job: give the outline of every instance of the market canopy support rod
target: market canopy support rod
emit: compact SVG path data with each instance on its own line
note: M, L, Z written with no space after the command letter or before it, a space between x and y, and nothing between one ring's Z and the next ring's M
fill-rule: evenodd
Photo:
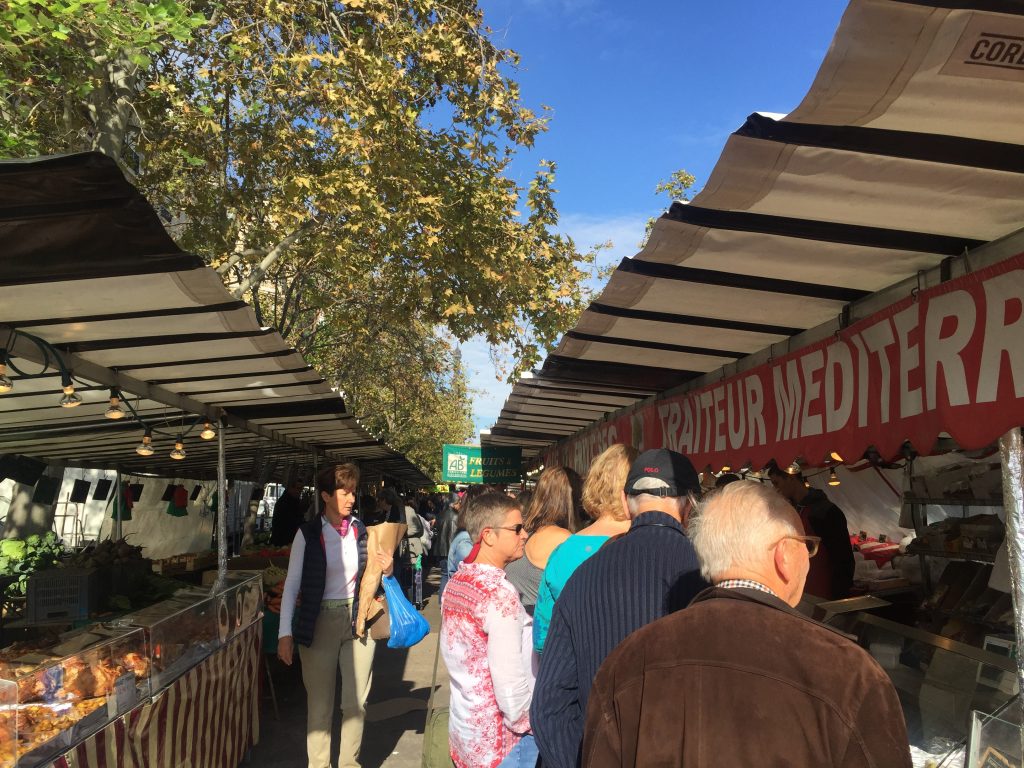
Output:
M1003 470L1002 477L1004 504L1006 516L1008 555L1011 579L1017 649L1024 648L1024 443L1020 427L1011 430L999 439ZM1024 691L1024 654L1017 653L1018 678L1020 689ZM1024 729L1021 729L1022 748L1024 748Z
M218 462L217 479L218 495L217 518L217 538L218 570L217 581L214 587L213 594L223 591L226 586L227 560L227 483L224 434L228 425L221 419L217 435L218 447Z
M317 480L318 472L318 455L316 450L312 451L313 473L313 494L314 510L317 517L320 515L320 498Z
M281 444L304 451L312 450L309 445L223 412L219 407L206 404L164 388L128 376L123 373L90 362L72 354L53 348L67 370L75 376L92 381L104 387L110 387L187 412L192 413L211 421L217 421L219 417L223 422ZM0 337L14 338L8 349L10 356L28 360L38 365L46 365L42 350L29 340L23 337L14 327L0 323Z

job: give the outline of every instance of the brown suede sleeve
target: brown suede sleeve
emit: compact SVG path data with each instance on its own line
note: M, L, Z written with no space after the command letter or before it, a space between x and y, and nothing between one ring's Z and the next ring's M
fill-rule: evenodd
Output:
M584 741L581 753L581 765L585 768L620 768L625 765L622 758L620 732L613 693L614 688L610 680L611 675L607 674L607 664L597 675L591 689L586 713Z
M879 668L877 680L865 686L856 715L847 752L840 764L843 768L911 768L912 764L903 712L896 692L887 676Z

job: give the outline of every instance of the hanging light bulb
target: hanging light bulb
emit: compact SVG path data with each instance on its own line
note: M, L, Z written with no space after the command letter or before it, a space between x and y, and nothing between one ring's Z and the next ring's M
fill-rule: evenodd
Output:
M216 433L210 421L205 421L203 429L200 434L200 437L205 440L211 440L216 437Z
M729 465L723 465L721 469L722 474L723 473L727 473L731 471L731 466Z
M830 452L830 458L834 461L838 463L843 463L843 459L841 455L835 451Z
M61 387L64 394L60 401L61 407L70 408L80 405L82 401L80 397L75 392L73 384L69 381Z
M186 457L186 453L184 449L182 437L179 437L175 444L174 448L169 455L172 460L184 460Z
M792 475L799 475L802 471L801 467L798 461L794 460L785 470L787 474Z
M126 414L124 410L121 406L121 400L118 391L111 387L109 400L110 405L104 414L106 418L116 420L124 418Z
M836 472L835 468L831 468L829 476L828 483L829 486L840 486L841 482Z
M147 428L141 443L135 449L137 454L141 456L149 456L153 455L154 451L152 444L151 428Z

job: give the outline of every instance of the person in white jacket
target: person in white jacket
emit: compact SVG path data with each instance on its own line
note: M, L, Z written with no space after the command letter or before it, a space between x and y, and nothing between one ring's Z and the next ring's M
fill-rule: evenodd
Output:
M505 579L505 566L521 556L527 536L517 501L494 491L479 496L465 512L465 528L476 545L448 583L442 605L441 649L450 677L449 741L451 758L457 768L517 768L536 765L538 752L530 728L529 711L533 690L533 677L531 671L532 629L515 588Z

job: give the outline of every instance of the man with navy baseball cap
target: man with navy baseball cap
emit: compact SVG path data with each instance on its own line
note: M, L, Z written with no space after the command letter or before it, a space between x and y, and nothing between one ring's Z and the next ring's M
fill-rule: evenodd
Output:
M630 469L623 492L632 521L629 532L608 542L572 574L555 605L535 687L530 718L545 768L574 768L578 765L590 686L605 657L632 632L687 605L708 584L701 578L699 561L684 528L700 493L699 477L688 457L663 448L641 452Z

